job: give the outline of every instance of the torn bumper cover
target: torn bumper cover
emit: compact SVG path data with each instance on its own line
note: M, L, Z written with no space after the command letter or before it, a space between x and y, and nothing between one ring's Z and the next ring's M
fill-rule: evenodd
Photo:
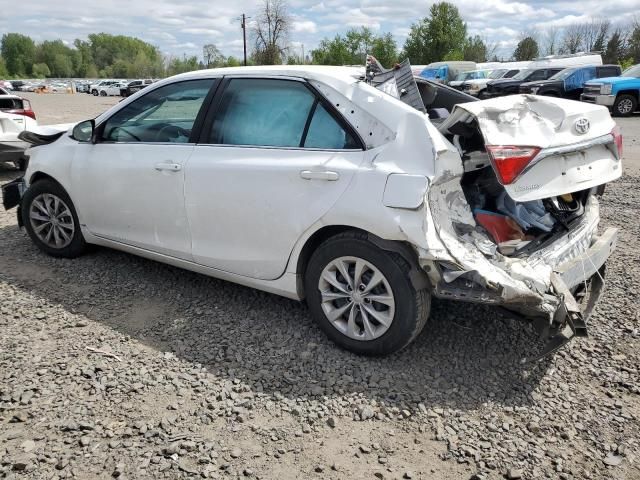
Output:
M20 205L22 197L26 188L24 177L20 177L1 186L3 198L3 205L6 211ZM21 223L20 215L18 215L18 221Z

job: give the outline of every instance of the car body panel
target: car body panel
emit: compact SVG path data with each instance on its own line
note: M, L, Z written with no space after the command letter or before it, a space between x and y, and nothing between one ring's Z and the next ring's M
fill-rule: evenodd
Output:
M326 227L362 229L378 244L408 246L431 283L435 295L463 300L463 296L451 297L456 279L463 279L481 290L477 295L469 291L466 300L510 306L551 320L564 303L554 284L557 272L575 272L567 263L579 258L607 259L601 248L610 248L615 236L610 234L598 243L598 201L592 196L577 228L531 258L509 258L485 248L490 239L479 230L460 183L464 168L459 150L443 136L425 114L362 81L363 69L335 67L286 66L235 68L193 72L161 81L117 104L96 119L97 126L135 99L167 84L188 79L217 78L230 75L305 79L329 101L366 143L364 152L326 152L321 167L339 170L344 184L300 179L300 171L320 163L311 152L302 160L292 153L293 166L284 168L274 162L283 155L283 149L275 149L263 158L245 148L196 146L180 160L186 175L182 198L185 214L180 209L180 175L158 176L162 183L156 183L150 154L133 151L116 155L111 173L103 170L113 156L111 151L95 157L102 162L95 168L88 152L91 148L104 146L87 144L83 152L68 134L49 144L29 149L31 158L25 178L28 185L36 172L52 176L66 189L76 206L86 241L109 246L293 298L304 298L299 263L309 239ZM464 117L477 120L488 144L535 144L546 150L609 135L614 125L606 109L564 100L521 95L487 101L477 101L458 105L440 128ZM621 169L610 172L606 167L620 161L595 147L574 166L605 165L585 183L574 177L549 189L507 189L513 198L536 198L604 183L619 176ZM415 195L395 197L385 205L385 189L399 174L425 178L428 187L421 200ZM187 248L181 257L174 251L183 239L171 245L164 233L168 228L192 231L196 249ZM536 182L549 171L561 177L562 166L547 157L527 173L526 182ZM218 261L202 264L217 255L204 241L215 236L217 227L225 230L220 244L236 267ZM148 215L141 240L126 238L138 218L135 209ZM153 190L169 188L170 199L179 205L156 204ZM591 122L591 129L579 138L573 130L576 120L585 117ZM228 167L232 157L249 167L232 176ZM213 206L206 205L206 189L220 189ZM205 172L206 162L218 162L217 179ZM104 222L96 220L99 208L111 207ZM242 213L244 223L234 224L233 215L221 209ZM265 160L277 170L263 172L257 164ZM167 225L160 214L166 210L175 223ZM141 162L128 179L128 169L139 157ZM403 183L423 190L425 181ZM241 245L253 237L262 244ZM311 213L303 216L301 206L308 206ZM202 246L202 259L192 254ZM270 254L260 258L259 246ZM240 237L237 251L231 240ZM159 152L153 156L156 161L165 158ZM294 192L288 198L278 189ZM461 226L470 234L460 235ZM595 254L591 249L603 243ZM571 282L588 280L574 277ZM92 198L97 189L105 190Z

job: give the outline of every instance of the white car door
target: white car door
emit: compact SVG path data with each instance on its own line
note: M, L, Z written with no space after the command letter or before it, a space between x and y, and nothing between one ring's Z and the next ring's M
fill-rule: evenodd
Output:
M276 279L284 273L292 249L302 233L326 213L346 188L364 157L363 143L352 128L302 80L285 79L230 78L225 80L214 103L213 113L208 116L201 139L187 165L185 183L186 208L192 234L192 249L195 262L225 271L260 279Z
M185 259L191 259L191 243L184 202L184 166L194 148L191 137L192 130L206 97L215 83L213 78L172 83L153 90L125 106L95 128L95 143L82 143L78 145L73 163L73 180L74 202L78 207L81 221L95 235L156 252Z

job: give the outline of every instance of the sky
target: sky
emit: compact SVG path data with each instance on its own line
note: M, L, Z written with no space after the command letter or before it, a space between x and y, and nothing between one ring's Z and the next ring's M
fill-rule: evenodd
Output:
M86 38L87 34L101 32L135 36L158 46L163 53L170 55L196 55L201 58L203 44L213 43L226 55L242 56L242 33L239 16L243 13L255 19L261 4L260 0L189 0L185 2L173 0L25 0L0 0L0 33L15 32L29 35L36 40L60 39L71 44L75 38ZM505 0L448 0L456 5L467 24L469 34L479 35L493 44L498 44L498 55L510 56L522 31L543 30L549 26L561 27L593 17L607 18L615 23L628 21L630 17L640 12L640 0L591 0L571 1L537 0L528 2ZM368 26L378 33L391 32L401 49L412 24L428 14L432 1L413 0L289 0L289 10L292 22L289 38L290 49L299 55L304 47L306 55L325 37L332 37L352 27Z

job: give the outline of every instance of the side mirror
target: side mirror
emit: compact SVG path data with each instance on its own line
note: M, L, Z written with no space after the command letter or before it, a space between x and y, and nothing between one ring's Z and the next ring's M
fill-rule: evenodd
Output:
M71 137L75 140L81 142L92 142L95 125L95 121L92 119L78 123L73 129Z

